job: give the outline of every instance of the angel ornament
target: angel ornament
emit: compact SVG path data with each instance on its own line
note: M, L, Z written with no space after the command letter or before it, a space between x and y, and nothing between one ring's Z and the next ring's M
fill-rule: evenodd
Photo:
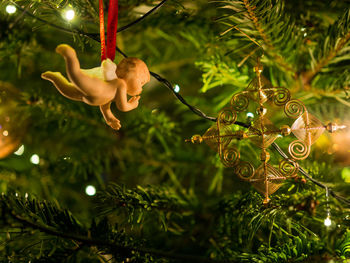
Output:
M130 111L138 107L141 92L143 86L150 81L150 74L147 66L142 60L135 58L124 58L117 66L112 60L108 59L103 60L100 67L85 70L80 68L80 64L74 49L67 44L60 44L55 51L64 57L66 64L66 69L69 81L59 72L55 72L47 71L41 75L42 78L51 81L60 93L64 96L72 100L81 101L93 106L99 106L104 118L109 126L118 131L121 127L120 121L114 116L110 108L112 102L115 102L118 109L124 112ZM128 101L127 95L132 96Z

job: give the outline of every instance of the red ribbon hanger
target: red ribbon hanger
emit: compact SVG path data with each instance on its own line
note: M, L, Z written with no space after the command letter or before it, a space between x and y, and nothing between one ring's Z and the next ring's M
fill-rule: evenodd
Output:
M105 34L104 23L104 19L103 0L99 0L99 7L100 29L101 51L101 61L105 60L107 58L112 59L110 60L114 61L115 55L116 43L116 39L118 20L118 0L110 0L109 3L108 17L107 30L107 49L106 47ZM107 50L107 55L106 53Z

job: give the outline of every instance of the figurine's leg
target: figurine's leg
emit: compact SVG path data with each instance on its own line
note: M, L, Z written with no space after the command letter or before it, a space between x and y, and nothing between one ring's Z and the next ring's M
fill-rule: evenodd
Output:
M75 51L73 48L68 45L64 44L60 44L62 45L57 46L56 51L59 54L63 56L66 62L66 69L69 80L78 86L80 86L79 79L83 77L83 74L80 68L80 64Z
M71 83L59 72L55 72L47 71L41 75L42 78L48 80L54 84L54 85L61 94L66 97L72 100L78 101L82 101L83 94L77 89L75 85Z
M63 44L56 47L56 52L62 55L66 62L66 68L67 74L69 78L84 95L86 101L85 102L92 105L99 105L104 104L112 100L115 96L116 90L116 86L103 80L91 76L83 72L80 68L80 64L74 49L68 45Z

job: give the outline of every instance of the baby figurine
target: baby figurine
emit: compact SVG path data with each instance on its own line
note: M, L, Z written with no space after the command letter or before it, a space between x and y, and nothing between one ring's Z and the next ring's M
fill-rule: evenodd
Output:
M141 92L143 86L150 81L150 74L146 65L142 60L135 58L125 58L117 65L108 58L101 63L101 67L85 70L80 68L80 64L74 49L67 44L61 44L56 48L56 52L63 56L66 62L66 70L70 82L59 72L55 72L47 71L41 75L42 78L51 81L62 95L72 100L81 101L93 106L99 106L106 123L114 129L118 131L121 127L120 121L114 116L110 108L112 102L114 101L118 109L124 112L132 110L138 107ZM132 96L128 101L127 95Z

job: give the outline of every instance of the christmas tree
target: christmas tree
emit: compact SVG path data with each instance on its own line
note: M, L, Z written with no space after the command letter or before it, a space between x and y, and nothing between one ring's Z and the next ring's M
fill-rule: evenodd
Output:
M349 262L350 254L350 187L350 138L349 127L350 45L350 2L342 0L330 1L236 0L218 1L162 0L79 1L3 0L0 4L0 159L1 262ZM116 53L117 75L124 57L135 57L145 62L150 72L150 82L128 102L140 100L133 111L122 112L123 107L112 105L111 111L120 120L121 128L112 125L96 106L67 99L49 82L41 78L41 73L52 70L66 74L64 59L54 51L59 44L67 44L75 49L82 68L90 69L101 65L101 46L105 33L100 33L104 21L108 40L112 27L107 20L117 11L118 28ZM291 118L288 107L297 112L297 103L304 111ZM293 151L309 151L301 157ZM293 139L300 143L294 150Z

